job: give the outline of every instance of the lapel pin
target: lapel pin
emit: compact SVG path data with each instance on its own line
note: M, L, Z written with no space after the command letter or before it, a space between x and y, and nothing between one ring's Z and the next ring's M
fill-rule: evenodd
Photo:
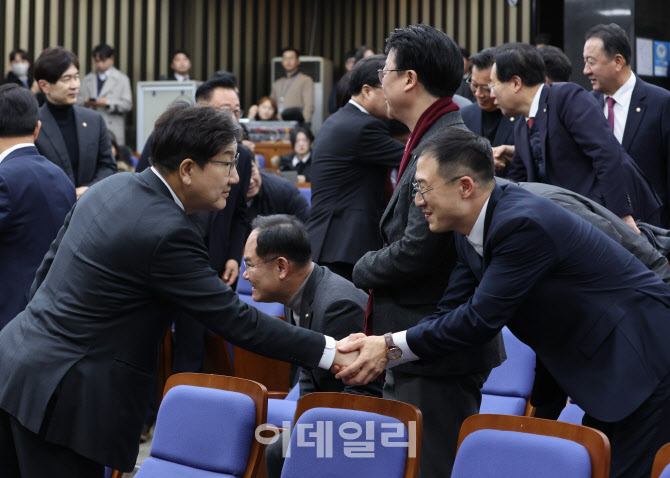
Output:
M641 110L640 106L639 108L638 106L636 109L636 112L640 112Z
M87 127L87 123L85 122L83 122L82 125L83 127Z
M547 110L546 109L545 107L543 110L543 111L545 114Z
M510 117L510 121L512 122L516 119L514 117Z

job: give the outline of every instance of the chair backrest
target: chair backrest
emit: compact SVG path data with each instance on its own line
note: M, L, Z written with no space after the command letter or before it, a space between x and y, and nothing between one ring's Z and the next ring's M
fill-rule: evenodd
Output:
M302 194L307 200L308 203L311 207L311 188L300 187L299 189Z
M342 393L312 393L303 397L298 403L289 449L282 472L282 478L313 476L334 476L361 477L382 476L390 478L412 478L418 476L422 429L422 415L418 408L402 402Z
M656 455L653 465L652 469L651 478L670 478L670 442L659 449Z
M262 458L261 445L255 438L255 430L267 420L267 390L262 384L241 378L214 375L186 373L171 376L166 383L164 398L160 408L149 458L143 464L136 477L165 475L174 462L180 476L200 476L201 470L206 477L210 473L228 474L248 478L254 476Z
M529 403L535 376L535 354L533 350L514 336L506 326L502 330L507 358L501 365L493 369L482 388L482 402L479 413L497 413L513 415L530 415L532 408Z
M573 403L569 403L561 412L557 420L563 422L581 425L583 417L585 413L577 404Z
M283 399L268 398L268 408L267 423L280 428L288 428L292 427L294 417L300 395L300 386L298 382ZM286 421L290 423L289 427L284 426Z
M469 417L463 422L459 438L459 445L452 474L452 478L477 476L481 478L491 477L502 478L510 477L521 478L540 476L549 478L570 476L572 478L609 478L610 446L607 437L600 431L579 425L526 417L481 414Z

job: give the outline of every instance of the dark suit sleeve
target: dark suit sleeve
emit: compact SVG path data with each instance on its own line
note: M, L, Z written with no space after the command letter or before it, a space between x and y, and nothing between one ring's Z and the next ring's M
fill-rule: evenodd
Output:
M202 322L211 330L237 346L268 357L291 362L309 368L315 368L321 359L325 345L325 339L322 334L294 326L262 313L241 301L235 292L221 281L214 270L209 266L207 252L201 239L193 228L175 228L166 234L157 245L151 261L150 272L150 287L162 299L184 310L190 316Z
M635 189L632 183L636 178L625 173L624 162L628 160L632 161L615 138L594 97L581 88L570 89L568 94L556 105L560 110L559 115L564 126L569 132L582 151L591 161L604 201L605 206L620 217L633 214L633 208L628 199Z
M288 199L287 209L286 210L288 214L296 215L303 223L307 223L308 219L309 219L311 210L306 198L294 185L290 185L291 190L286 193L291 195Z
M392 138L388 130L382 122L375 119L374 121L370 121L365 124L360 136L361 142L360 146L357 150L356 158L363 163L382 166L386 166L392 168L399 167L405 148L404 144Z
M520 182L523 181L528 181L528 172L524 163L519 153L518 152L517 145L515 145L515 152L511 161L509 167L506 177L514 181Z
M111 142L108 130L101 115L98 115L100 124L99 142L99 146L96 170L95 175L89 186L117 172L116 162L112 154L111 146Z
M465 347L488 342L513 318L528 295L553 266L557 258L557 249L551 236L538 224L529 218L517 217L500 226L494 237L489 237L487 246L491 252L491 259L482 279L471 298L450 312L439 316L428 317L407 331L407 342L411 350L423 359L436 359L446 354ZM457 304L457 300L447 300L440 303L449 307Z
M4 178L0 176L0 233L3 233L10 223L11 207L8 184Z
M153 131L149 136L145 144L139 159L138 164L135 171L139 173L150 167L149 156L150 158L150 147Z
M238 196L235 205L235 210L231 222L229 245L227 260L233 259L240 265L244 247L250 227L250 224L246 199L250 181L251 171L252 153L247 149L240 145L240 162L238 166L240 181L238 191Z

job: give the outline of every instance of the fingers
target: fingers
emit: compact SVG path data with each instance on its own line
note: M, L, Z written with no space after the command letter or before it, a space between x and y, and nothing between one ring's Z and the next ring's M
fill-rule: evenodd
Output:
M361 349L365 344L365 336L363 333L363 336L352 340L351 336L347 339L343 339L343 341L338 342L337 348L339 352L346 353L352 352Z

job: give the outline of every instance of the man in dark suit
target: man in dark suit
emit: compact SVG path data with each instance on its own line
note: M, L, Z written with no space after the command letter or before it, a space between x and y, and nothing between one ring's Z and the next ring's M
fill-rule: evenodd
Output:
M401 330L413 326L434 310L448 283L448 277L455 263L455 252L452 233L435 234L430 231L421 211L412 204L412 188L417 158L427 140L442 129L465 129L458 106L450 99L461 81L463 62L459 48L447 34L426 25L416 25L403 29L398 29L387 39L385 67L379 73L390 116L404 123L412 131L400 166L396 187L380 221L383 248L365 254L354 267L353 281L356 286L365 289L373 289L368 307L366 332L382 334L390 330ZM383 397L410 403L420 408L424 418L420 476L424 478L449 476L453 464L460 428L464 419L479 412L481 400L481 388L492 368L500 364L505 358L501 336L497 336L487 344L450 355L438 363L427 366L408 364L387 374Z
M647 477L657 449L670 440L670 352L667 346L670 335L670 287L622 247L586 221L547 200L511 184L503 187L495 186L491 147L472 133L451 129L438 133L424 149L417 167L415 203L420 206L433 232L455 230L458 262L437 311L409 330L380 337L361 337L340 347L341 351L361 349L360 359L339 374L354 384L367 382L388 364L417 359L430 360L489 341L505 324L520 339L531 346L553 377L586 413L583 424L602 430L610 440L612 455L611 477Z
M626 151L636 162L652 184L663 203L661 226L670 227L670 92L664 89L645 82L632 71L630 62L632 57L631 48L624 30L615 23L607 25L598 25L587 31L584 49L584 74L588 76L593 86L593 93L610 125L616 138Z
M253 286L253 299L258 302L278 302L285 305L285 318L292 324L337 338L346 338L352 333L362 333L367 299L367 295L350 282L335 274L328 269L312 262L310 241L303 224L294 217L285 215L258 216L253 223L253 230L247 241L245 248L246 277ZM341 392L381 397L381 384L374 383L363 386L350 386L337 379L327 370L310 370L300 367L299 372L300 397L312 392ZM282 446L286 440L280 439L267 447L266 454L268 478L280 477L283 461Z
M294 183L276 174L260 172L258 161L254 156L252 166L251 175L247 197L247 204L249 220L253 221L256 217L275 214L285 214L294 215L304 223L308 221L310 214L310 206L307 200Z
M488 86L492 67L494 62L493 48L488 48L470 57L472 65L472 73L469 79L467 80L476 100L476 104L470 105L462 108L461 113L463 121L470 131L487 138L494 147L502 145L514 145L514 129L515 121L519 120L522 116L504 116L491 96L491 91ZM504 177L503 168L497 173Z
M351 72L349 82L352 97L348 103L325 121L314 144L312 155L312 214L307 226L312 244L313 260L351 281L354 265L366 252L378 250L383 245L377 228L386 204L385 187L390 168L399 167L405 145L391 137L388 127L383 121L388 119L386 100L381 89L377 71L384 68L385 55L374 55L360 60Z
M74 187L63 171L40 155L33 144L39 133L39 111L36 99L30 91L13 84L0 86L0 284L0 329L24 309L28 301L30 289L37 269L75 200Z
M290 361L309 368L326 368L345 359L336 354L334 339L279 321L244 304L209 265L208 253L201 233L187 214L225 207L232 184L239 180L235 166L241 129L231 114L208 106L176 105L163 114L156 123L152 143L153 167L139 174L120 174L99 183L78 200L37 272L29 306L0 332L0 451L0 476L42 477L47 476L102 477L104 465L125 471L133 470L138 450L138 440L150 395L155 392L154 383L159 345L171 322L171 310L180 309L232 343L273 358Z
M520 120L515 127L515 151L507 177L519 181L544 182L574 191L605 206L637 231L634 219L658 225L660 202L653 189L638 167L617 142L593 97L578 85L571 83L544 84L545 74L543 61L535 47L520 43L510 43L497 48L491 75L492 94L504 114L522 114L527 120Z
M61 47L53 47L46 50L39 56L35 64L35 77L48 101L40 108L41 132L36 142L36 146L41 154L64 170L75 186L78 198L90 186L116 172L116 162L112 155L109 133L102 116L98 113L76 105L80 84L78 59L73 53Z

